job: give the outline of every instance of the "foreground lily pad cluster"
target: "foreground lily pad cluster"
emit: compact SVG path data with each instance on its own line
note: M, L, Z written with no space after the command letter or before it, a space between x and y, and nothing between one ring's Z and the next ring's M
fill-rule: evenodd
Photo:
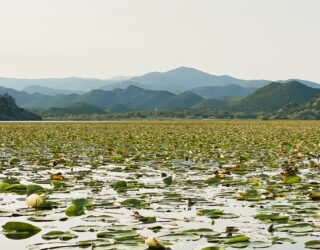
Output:
M301 122L217 121L208 122L61 123L5 123L0 125L0 223L2 230L0 236L2 246L6 249L135 249L168 249L177 250L194 249L199 250L243 248L294 249L320 249L320 136L320 127L318 122Z

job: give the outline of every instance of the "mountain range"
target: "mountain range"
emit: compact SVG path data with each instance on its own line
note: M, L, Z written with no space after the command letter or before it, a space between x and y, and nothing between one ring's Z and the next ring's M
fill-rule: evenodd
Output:
M184 67L181 67L176 69L165 72L152 72L138 77L134 77L130 79L130 81L141 84L146 88L156 90L166 90L172 92L177 93L196 88L200 87L211 86L237 85L245 87L260 87L270 82L266 80L243 80L231 77L226 75L218 76L206 73L196 69Z
M121 104L125 109L132 110L144 110L163 109L163 110L188 108L205 99L192 92L185 92L179 95L166 91L148 90L135 86L131 85L124 89L116 89L109 91L98 89L93 90L81 95L74 94L50 96L35 94L31 95L35 98L32 101L23 103L22 106L30 110L45 111L51 108L61 108L69 106L73 103L84 103L89 104L101 109L113 108L112 106Z
M79 94L84 94L85 92L86 91L76 90L57 89L53 88L47 87L45 87L37 85L29 85L21 90L30 94L38 93L41 94L55 96L53 95L66 94L70 94L74 93Z
M272 112L281 109L302 104L320 95L320 89L312 88L296 81L282 83L274 82L258 89L251 94L241 99L231 101L227 99L204 98L193 91L186 91L180 94L172 93L168 91L143 89L143 88L131 85L126 88L122 89L117 88L110 91L99 89L95 89L83 94L71 94L65 95L61 94L55 95L45 95L37 93L31 94L6 88L0 88L0 94L8 93L13 96L22 107L31 110L41 112L48 111L57 113L76 114L83 112L83 114L96 113L101 114L105 112L121 112L136 111L167 110L200 109L224 109L231 110L235 112Z
M151 90L163 90L178 94L189 90L198 89L193 92L201 95L203 88L215 86L227 86L228 96L235 96L242 97L253 92L251 91L266 85L273 81L267 80L244 80L225 75L214 75L192 68L184 67L180 67L166 72L151 72L140 76L128 77L117 77L109 79L81 78L77 77L61 78L35 79L0 78L0 86L11 88L18 90L23 90L29 93L38 93L47 95L76 93L79 94L95 89L112 90L118 88L125 88L132 85ZM316 88L320 88L320 84L314 82L296 79L300 82L310 87ZM216 89L216 91L222 91L221 95L226 96L222 89ZM249 88L249 90L239 89L239 86L243 88ZM280 82L294 81L289 80L277 81ZM220 96L213 96L209 98L217 98ZM233 92L237 93L238 90L240 94L234 94Z
M128 79L124 77L108 80L86 79L93 82L90 88L87 84L88 91L78 90L87 81L80 78L68 78L69 86L62 86L62 79L46 79L47 83L51 83L55 80L60 89L43 86L34 84L25 87L21 90L5 87L0 87L0 94L7 94L13 97L19 106L32 111L49 113L53 115L123 113L133 111L145 111L160 110L167 111L190 110L194 112L206 110L226 110L230 112L277 112L304 105L320 96L320 89L318 84L314 82L290 80L275 82L271 82L264 80L242 80L227 76L215 76L190 68L183 67L163 73L156 72ZM78 88L76 82L81 79ZM107 80L108 84L104 85Z

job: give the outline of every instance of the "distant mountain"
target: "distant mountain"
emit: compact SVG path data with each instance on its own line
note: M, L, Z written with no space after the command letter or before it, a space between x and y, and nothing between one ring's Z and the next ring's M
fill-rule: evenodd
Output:
M15 102L14 98L8 95L0 95L0 120L3 121L11 121L18 120L16 121L27 120L41 120L41 117L37 115L18 107Z
M52 96L60 94L72 94L74 93L79 94L83 94L84 92L85 91L73 90L67 90L57 89L46 87L35 85L31 85L26 87L23 90L21 90L30 94L39 93L45 95L50 95Z
M147 110L159 109L163 110L172 109L179 109L188 108L204 100L203 98L190 91L185 92L179 95L174 94L167 91L152 90L148 90L132 85L124 89L115 89L111 91L107 91L99 89L96 89L82 95L73 94L69 95L62 95L50 96L40 95L34 100L24 104L24 107L36 111L45 111L51 108L63 108L67 107L73 103L77 102L90 104L101 109L114 110L119 109L138 110L142 111Z
M99 108L88 103L78 102L74 102L68 104L63 107L53 107L49 109L46 113L46 114L57 115L78 114L103 114L107 113L103 110Z
M191 107L194 109L201 110L205 109L206 110L215 110L224 109L228 107L228 103L227 102L215 99L206 99L202 101Z
M107 112L110 113L124 113L132 111L131 109L122 104L113 104L109 106L106 109Z
M99 89L96 89L82 95L73 94L69 95L60 95L52 96L40 95L36 98L29 102L24 104L24 107L33 110L40 111L44 111L50 108L55 107L62 108L71 103L77 102L88 103L97 107L103 109L115 104L122 104L130 109L141 110L151 110L155 108L160 108L163 104L163 103L167 102L177 95L166 91L160 91L146 90L132 85L124 89L115 89L111 91L107 91Z
M225 75L219 76L212 75L192 68L182 67L169 71L161 73L162 72L154 72L143 75L138 77L134 77L129 80L141 84L148 88L148 89L165 90L177 93L196 88L200 87L209 86L239 85L245 87L260 87L265 85L271 81L263 80L242 80Z
M92 78L81 78L77 77L59 78L37 79L28 79L6 78L1 77L0 80L0 85L5 87L14 89L21 90L31 85L37 85L43 87L47 87L57 89L63 89L73 91L77 90L78 91L89 91L93 89L97 89L105 85L117 83L119 81L113 80L104 80Z
M52 107L65 107L67 104L79 101L80 95L75 94L65 95L60 94L62 95L51 96L39 94L33 94L35 98L31 101L23 104L22 107L23 107L30 110L37 111L44 111L49 109Z
M131 76L117 76L107 79L109 81L119 82L123 81L127 81L131 79L133 77Z
M187 91L179 95L177 95L173 97L169 100L161 105L160 104L160 108L166 110L183 109L190 108L195 105L204 100L203 98L196 94L190 91Z
M243 98L242 96L253 90L253 88L244 88L238 85L216 86L208 86L196 88L191 91L185 91L180 94L175 94L169 91L144 89L138 86L130 85L132 81L118 83L128 87L122 89L118 88L111 90L94 89L84 94L66 94L48 95L37 93L29 94L29 93L8 88L0 87L0 94L7 93L15 98L18 105L29 110L43 112L51 109L51 111L69 114L73 112L76 114L98 112L114 112L145 111L157 109L161 110L202 109L227 109L230 111L240 112L244 111L249 112L265 111L270 112L288 108L300 105L319 95L320 95L320 89L311 88L301 83L294 81L283 83L273 82L257 90L253 93ZM219 100L210 97L219 95Z
M0 86L0 95L8 94L9 95L13 97L18 105L20 106L24 105L24 104L34 100L35 98L34 96L30 94L23 91L19 91L9 88L7 88Z
M113 90L118 88L123 89L128 87L132 85L132 86L141 87L139 88L144 88L144 85L142 85L138 83L131 81L122 81L124 82L119 82L111 84L110 84L100 87L100 89L105 90L109 90L107 91Z
M319 89L320 88L320 84L313 82L305 80L295 79L288 79L290 80L278 81L276 82L285 83L295 81L297 81L307 86L313 88L315 88Z
M54 93L62 94L61 90L65 90L70 92L63 92L64 94L75 93L87 92L95 89L112 90L118 88L125 88L132 85L151 90L162 90L176 93L181 93L185 91L208 86L216 86L237 85L246 88L259 88L268 84L272 81L268 80L242 80L226 75L212 75L196 69L184 67L180 67L166 72L153 72L138 76L133 77L121 76L108 79L83 78L77 77L38 79L32 79L0 78L0 85L9 88L20 90L24 89L29 86L35 85L58 90ZM320 88L320 84L318 84L310 81L296 80L308 86L316 88ZM27 89L30 93L38 92L43 94L52 95L52 90L30 91ZM208 98L218 98L215 96L205 97Z
M225 86L208 86L200 87L192 89L193 92L207 99L212 98L217 99L229 97L244 97L249 95L253 93L258 88L245 88L238 85L227 85Z
M166 91L158 91L148 90L131 85L125 89L115 89L111 91L95 90L89 92L81 96L79 100L87 102L97 106L106 108L110 105L117 104L122 104L131 109L152 110L150 109L159 108L162 104L162 103L166 102L176 95Z
M294 105L298 105L308 101L316 96L320 95L320 89L311 88L299 82L295 81L284 83L273 82L259 89L255 92L249 96L239 101L233 108L234 110L241 111L250 111L254 112L259 111L275 111L282 108Z

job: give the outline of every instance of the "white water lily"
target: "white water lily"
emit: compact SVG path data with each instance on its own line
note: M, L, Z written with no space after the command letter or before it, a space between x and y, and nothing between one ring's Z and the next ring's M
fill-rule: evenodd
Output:
M45 199L39 195L37 194L33 194L29 196L28 196L26 200L26 202L29 207L35 208L39 208L44 206L45 204Z
M151 249L164 249L164 248L158 241L155 237L149 237L145 240L145 244Z

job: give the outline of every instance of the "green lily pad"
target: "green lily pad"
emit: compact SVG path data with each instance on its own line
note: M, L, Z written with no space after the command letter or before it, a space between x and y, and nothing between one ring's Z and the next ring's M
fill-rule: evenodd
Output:
M148 203L142 200L138 199L133 199L134 198L130 199L127 199L121 202L121 205L128 207L135 207L133 208L142 207L147 207L148 205Z
M216 177L212 177L212 178L207 179L203 181L205 184L212 185L219 185L221 183L221 179Z
M285 243L294 244L296 243L296 240L292 239L293 238L283 237L274 237L272 240L273 244L281 244Z
M126 181L119 181L115 182L112 186L113 188L119 192L124 191L127 189L128 185Z
M173 177L171 176L169 176L163 179L163 183L167 185L168 186L173 184Z
M284 179L284 183L289 184L293 184L301 181L301 178L298 176L289 176Z
M309 241L305 242L305 246L306 248L315 249L320 249L320 240L311 240L313 241Z
M156 222L156 217L150 217L152 216L148 217L143 217L139 218L139 221L145 224L154 223Z
M60 238L58 239L65 241L67 241L78 237L78 235L68 232L66 232L58 237Z
M289 215L276 213L272 213L274 214L257 214L255 217L255 219L264 220L278 221L279 220L287 220L289 219Z
M45 190L42 186L33 184L29 184L31 185L27 185L27 194L28 196L35 193L38 194L44 193L45 191Z
M62 231L51 231L47 233L43 235L42 234L42 238L46 240L57 239L62 235L65 233Z
M221 246L207 246L205 247L199 249L201 250L225 250L225 248Z
M227 239L225 243L227 244L231 244L246 242L250 241L250 237L243 235L239 235L237 236L232 237L229 239Z
M3 229L9 231L36 231L38 232L42 230L40 228L30 224L22 222L7 222L6 224L2 226Z
M314 231L314 230L313 226L307 223L298 223L296 224L281 226L274 228L276 232L277 231L281 232L298 233L303 233L310 232Z
M65 214L70 217L75 216L79 216L85 214L85 212L84 207L79 207L75 205L73 205L69 206L65 211Z
M7 222L6 224L1 227L4 229L4 233L7 238L14 239L26 239L31 237L41 231L41 229L40 228L30 224L22 222Z
M70 217L75 216L79 216L85 214L85 207L90 207L92 204L92 200L90 199L76 199L72 200L72 202L73 205L69 206L65 211L65 214Z

